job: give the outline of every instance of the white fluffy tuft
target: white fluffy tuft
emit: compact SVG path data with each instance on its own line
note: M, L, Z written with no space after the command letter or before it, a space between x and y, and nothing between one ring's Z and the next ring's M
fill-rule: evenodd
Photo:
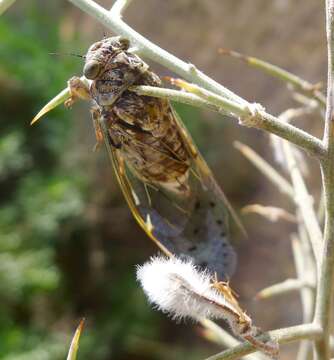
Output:
M228 320L231 326L236 317L225 309L230 309L235 313L237 312L224 296L212 287L211 280L211 276L206 272L197 270L193 263L188 260L181 260L177 258L153 257L150 261L137 268L137 278L140 283L150 302L156 305L158 309L169 314L175 319L181 319L187 317L192 318L196 320L200 317L211 318L222 318Z
M256 338L261 332L253 326L251 320L239 307L236 301L227 293L225 298L223 290L218 291L213 285L211 275L204 271L199 271L190 260L182 260L175 257L170 258L160 257L154 257L142 266L138 266L137 271L137 278L140 283L150 302L156 305L158 309L170 315L175 319L191 318L198 321L200 318L223 319L227 321L235 335L242 337L248 341L256 347L272 357L276 358L278 351L278 343L275 341L261 341Z

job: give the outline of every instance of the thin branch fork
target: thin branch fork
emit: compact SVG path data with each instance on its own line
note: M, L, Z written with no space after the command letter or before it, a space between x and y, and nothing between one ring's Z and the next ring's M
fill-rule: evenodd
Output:
M322 334L321 328L313 324L304 324L282 329L274 330L262 335L260 338L262 340L270 339L274 339L280 343L287 343L302 339L319 339ZM231 349L225 350L204 360L235 360L241 357L256 351L256 349L249 343L245 342Z
M321 161L322 176L325 202L325 210L326 216L325 220L324 241L324 249L322 255L322 265L317 295L315 321L323 330L323 337L317 342L315 348L317 360L325 360L330 359L330 352L329 339L331 327L331 322L333 310L332 307L332 301L334 289L334 0L326 0L326 29L327 37L328 59L327 96L327 103L325 125L323 143L328 155Z

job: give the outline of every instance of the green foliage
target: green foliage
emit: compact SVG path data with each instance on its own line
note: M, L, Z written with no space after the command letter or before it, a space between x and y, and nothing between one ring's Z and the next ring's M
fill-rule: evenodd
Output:
M61 150L67 140L63 129L65 123L61 121L42 126L34 133L29 126L29 120L39 105L58 89L62 87L68 74L74 71L73 60L69 59L59 62L51 58L46 47L46 39L53 39L52 45L56 50L58 46L58 27L57 20L45 27L44 17L33 8L25 6L28 17L16 13L17 18L10 19L2 18L0 24L0 48L1 58L0 69L1 109L0 174L0 300L2 305L0 311L0 347L1 359L60 359L66 355L66 341L51 329L50 325L56 321L58 314L52 311L53 298L62 285L62 274L56 262L56 243L62 236L62 228L67 221L79 217L83 210L82 191L81 183L72 178L66 177L61 170ZM58 111L58 115L64 116L64 111Z
M59 36L61 13L51 5L43 5L43 10L37 10L37 6L30 2L17 4L17 12L0 19L0 94L1 122L0 155L0 358L7 360L44 360L65 359L74 325L81 316L87 316L87 325L80 341L78 359L107 359L111 353L117 356L128 350L131 336L156 337L158 333L156 328L157 318L147 305L143 295L135 283L133 265L125 262L109 271L107 266L98 274L90 265L92 254L90 248L91 238L99 237L100 227L87 220L89 202L96 192L95 175L82 166L92 154L88 145L86 153L80 154L73 142L73 113L60 108L48 114L47 119L36 126L30 127L29 122L39 109L63 87L69 77L77 73L81 67L80 60L69 57L51 57L48 52L67 52L62 49L77 48L78 44L63 43ZM110 281L113 272L123 275ZM111 260L106 254L107 264ZM111 169L109 173L112 182Z

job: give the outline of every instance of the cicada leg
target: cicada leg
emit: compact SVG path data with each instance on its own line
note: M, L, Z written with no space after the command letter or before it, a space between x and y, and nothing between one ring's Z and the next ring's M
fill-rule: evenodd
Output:
M95 132L96 140L97 141L93 149L94 152L98 150L103 142L104 140L103 135L99 121L100 117L101 117L101 113L98 107L92 107L90 111L91 111L91 114L93 122Z
M89 100L92 98L90 92L88 85L78 77L75 76L68 80L68 87L70 91L71 96L65 103L65 107L70 107L79 99L85 100ZM101 115L99 108L95 105L91 110L91 116L92 116L96 139L97 141L92 151L97 151L100 146L103 142L103 135L99 123L99 118Z
M63 104L67 107L71 107L78 99L89 100L91 99L91 97L88 85L84 82L78 77L74 76L68 80L68 89L69 87L71 97Z

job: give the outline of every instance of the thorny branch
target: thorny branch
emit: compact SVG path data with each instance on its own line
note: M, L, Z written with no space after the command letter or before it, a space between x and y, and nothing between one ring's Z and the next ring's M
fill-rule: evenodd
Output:
M327 102L324 137L322 141L302 130L268 113L260 106L248 102L201 72L194 65L186 63L149 41L126 24L121 18L121 12L129 5L130 0L117 0L110 12L91 0L68 0L75 5L95 18L118 34L127 37L139 52L144 56L168 68L191 83L192 91L186 93L178 91L165 89L155 89L147 87L138 87L134 90L141 94L168 98L198 106L206 107L224 114L227 113L239 119L242 125L258 128L277 135L293 144L297 145L319 159L322 171L326 216L324 234L324 240L320 241L322 237L320 228L313 210L309 212L300 202L300 209L309 237L313 239L313 249L319 268L315 317L313 323L301 325L285 329L275 330L261 336L265 338L271 336L281 343L307 339L314 340L316 345L315 350L318 360L330 360L329 338L330 332L330 321L332 313L331 300L333 296L334 278L334 81L334 0L326 0L326 9L328 52L328 75ZM206 360L235 359L255 351L252 345L248 343L243 343L209 358ZM298 169L292 161L290 167L294 193L298 191L308 196L308 193ZM278 178L285 194L292 195L292 186L284 179ZM299 278L299 287L304 287L303 279ZM0 0L0 11L2 3L9 3L10 1ZM324 248L320 257L320 248ZM62 95L66 97L66 89ZM287 158L291 155L287 152ZM297 199L297 203L303 200Z
M292 125L281 121L276 117L266 112L262 106L258 104L254 104L246 102L242 104L236 102L230 99L223 97L212 92L194 85L183 82L189 89L190 93L177 91L169 89L162 89L146 86L137 86L133 90L142 95L146 95L158 97L162 97L189 104L189 93L194 96L190 99L198 106L205 107L219 112L223 114L228 114L239 120L239 124L267 131L287 140L309 152L312 155L319 157L324 156L324 150L321 141L315 137ZM210 104L209 108L206 104Z
M297 91L302 94L309 98L312 98L318 102L321 107L326 107L326 98L319 89L321 84L312 84L305 80L288 71L277 66L262 60L255 57L245 55L238 52L227 49L219 49L219 53L223 55L227 55L239 59L243 61L250 66L257 68L265 72L273 77L277 78L281 80L292 87L292 90Z
M85 12L94 17L117 34L125 37L129 39L133 45L137 47L142 55L168 68L188 80L196 83L225 97L241 103L245 102L242 98L207 76L200 71L192 64L184 62L151 42L133 29L128 25L118 16L114 16L113 11L109 11L99 5L91 0L68 0ZM118 7L119 0L113 5Z
M306 150L312 155L319 157L324 156L324 150L320 140L301 130L289 124L284 124L272 115L267 113L264 110L256 111L255 117L247 101L226 88L200 71L192 64L186 63L153 43L134 30L128 25L118 16L114 16L112 11L110 12L91 0L68 0L72 3L95 18L116 33L123 36L127 37L135 47L139 49L141 55L150 59L168 68L185 79L225 99L225 105L232 106L237 110L233 114L240 117L244 125L251 126L271 132L290 141ZM255 120L246 122L245 121L247 117ZM114 6L118 4L117 0Z

